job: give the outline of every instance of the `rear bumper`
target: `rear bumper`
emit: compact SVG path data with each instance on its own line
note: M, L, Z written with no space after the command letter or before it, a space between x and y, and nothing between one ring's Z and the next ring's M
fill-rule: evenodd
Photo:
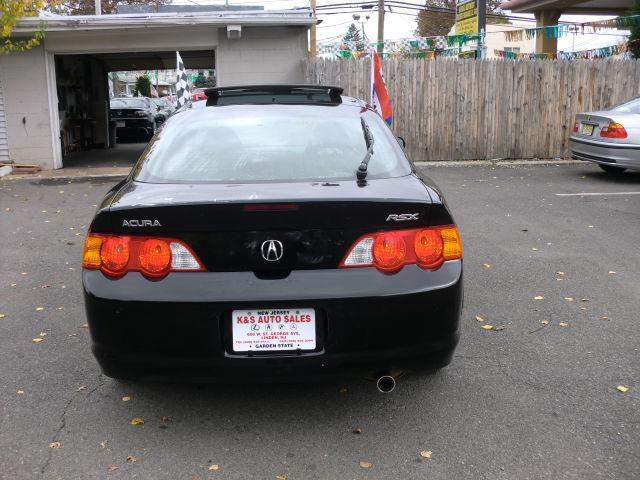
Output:
M247 381L371 374L394 370L438 368L449 363L459 337L459 320L463 297L461 261L452 261L431 273L410 265L394 275L385 275L373 269L298 271L281 280L259 280L251 272L225 273L173 274L158 282L151 282L136 274L129 274L118 280L110 280L97 271L83 271L86 310L93 343L93 351L105 374L117 377L165 377L231 381ZM251 356L232 352L229 343L231 311L236 309L279 308L315 308L318 321L318 351L307 353L283 353Z
M572 158L597 163L633 169L640 169L640 145L618 144L582 140L571 137L570 142L570 146Z

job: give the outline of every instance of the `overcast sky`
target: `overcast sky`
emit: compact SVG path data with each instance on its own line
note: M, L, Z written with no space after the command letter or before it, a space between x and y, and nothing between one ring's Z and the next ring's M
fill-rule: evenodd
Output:
M559 49L565 51L584 50L612 45L626 38L614 30L596 35L572 35L559 39ZM395 12L386 12L385 19L385 39L399 39L415 36L416 23L415 18L417 11L413 12L405 10L401 12L396 10ZM353 21L351 13L328 15L318 11L318 18L323 21L317 28L318 43L329 41L339 40ZM248 5L264 5L265 9L274 10L309 6L309 2L304 0L264 0L260 1L240 0L229 0L229 4ZM359 13L363 20L366 14L371 17L364 25L364 29L370 41L375 41L377 37L377 15L376 11L353 9L353 13ZM584 22L602 19L613 18L609 16L587 16L565 15L560 19L575 22ZM178 0L174 3L191 4L223 4L223 1L209 0ZM339 3L352 3L358 5L363 2L354 0L317 0L317 6ZM402 0L417 6L421 6L425 3L415 0ZM515 14L522 17L533 18L533 15ZM531 22L531 26L535 26L535 22Z

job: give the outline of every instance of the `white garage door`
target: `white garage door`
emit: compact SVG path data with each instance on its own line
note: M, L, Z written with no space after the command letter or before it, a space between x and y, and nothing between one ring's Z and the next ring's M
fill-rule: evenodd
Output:
M4 109L4 100L2 87L2 83L0 81L0 162L9 161L8 143L7 136L7 132L6 119Z

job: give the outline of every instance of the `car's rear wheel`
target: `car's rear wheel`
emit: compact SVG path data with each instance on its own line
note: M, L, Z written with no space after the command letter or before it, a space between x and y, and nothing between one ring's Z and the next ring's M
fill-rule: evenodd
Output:
M616 175L623 174L621 173L625 172L626 168L609 165L601 164L599 164L599 167L604 171L609 174Z

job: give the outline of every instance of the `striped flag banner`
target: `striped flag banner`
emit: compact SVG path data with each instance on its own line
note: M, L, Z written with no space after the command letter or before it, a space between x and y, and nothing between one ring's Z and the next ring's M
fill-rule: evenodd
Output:
M382 68L382 63L377 51L372 49L371 74L371 93L372 105L375 111L379 113L387 124L391 125L393 120L391 103L384 79Z
M185 105L191 98L187 77L183 62L179 52L176 52L177 58L177 76L176 87L177 107L179 108Z

